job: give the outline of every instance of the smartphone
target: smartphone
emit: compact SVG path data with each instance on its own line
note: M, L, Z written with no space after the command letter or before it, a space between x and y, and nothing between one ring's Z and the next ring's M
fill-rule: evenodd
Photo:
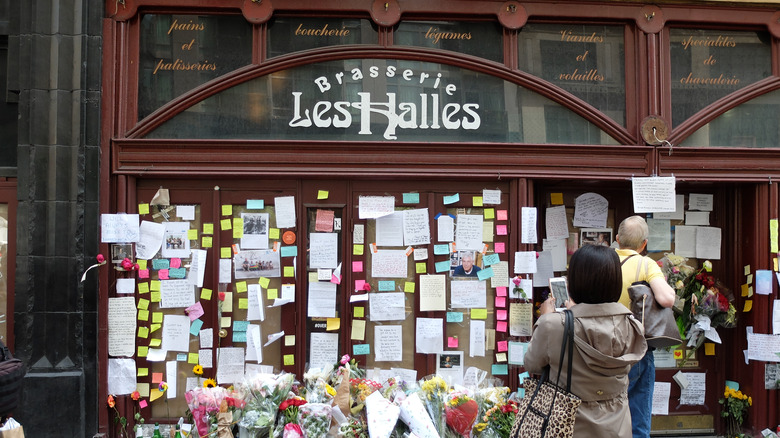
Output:
M566 277L554 277L549 279L549 284L550 290L553 295L555 299L556 311L562 311L565 307L565 303L569 300L568 287L567 281Z

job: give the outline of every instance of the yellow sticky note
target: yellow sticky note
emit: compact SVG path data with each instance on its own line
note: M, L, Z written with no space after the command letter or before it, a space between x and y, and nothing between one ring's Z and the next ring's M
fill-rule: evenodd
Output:
M203 234L206 234L213 235L213 223L204 223L203 226Z
M243 238L243 225L239 226L235 226L235 220L234 218L233 234L232 232L233 236L231 236L235 239L239 239Z
M550 196L552 205L563 205L563 194L561 193L551 193Z
M404 292L409 293L414 293L415 291L415 283L413 282L405 282L404 285Z
M353 247L353 255L363 255L364 253L364 245L362 244L354 244Z
M138 206L138 212L140 215L144 215L149 214L150 210L150 207L148 203L139 203Z
M748 295L748 291L749 285L747 284L742 284L741 287L741 296L745 297Z
M162 302L161 301L161 292L157 291L153 292L151 292L150 297L150 301L156 303Z
M231 258L232 256L232 251L231 247L221 247L220 250L220 258L225 259Z
M778 253L778 219L770 219L770 252L774 253Z
M473 206L475 207L479 207L483 206L483 197L481 196L473 196Z
M427 269L426 263L422 262L417 262L416 265L416 273L421 274L422 274L426 273Z
M233 209L232 204L228 204L226 205L222 205L221 209L222 215L223 216L232 216L233 212Z
M212 294L212 290L207 288L202 288L201 292L200 299L209 300L211 300Z
M673 358L676 360L682 360L684 356L684 353L682 349L675 349L673 352Z
M497 353L496 356L496 362L500 363L503 362L507 362L507 354L505 353Z
M353 312L354 317L357 318L363 318L365 313L365 308L362 306L357 306L359 307L354 307Z
M138 327L138 334L137 336L141 338L148 338L149 333L149 329L146 327L140 326L142 327Z
M150 290L153 291L160 291L161 289L161 282L158 280L152 280L150 283Z
M327 318L326 323L326 331L338 330L340 327L340 318Z
M161 392L158 388L152 388L149 397L149 402L153 402L161 397L165 393Z
M490 220L495 218L495 209L493 208L485 208L483 212L484 219L486 219Z
M478 319L483 320L487 319L487 309L472 308L471 311L471 319Z
M236 292L238 293L242 293L247 292L247 286L246 281L241 281L236 283Z
M248 309L248 298L239 298L238 303L238 308L241 309Z
M151 323L150 333L153 333L161 328L162 325L158 323L157 324L153 323L152 325ZM153 314L154 316L154 313Z
M138 289L139 294L144 294L149 292L149 284L148 282L144 282L142 283L138 283L137 287Z
M142 270L147 269L147 265L148 261L144 259L137 259L136 262L139 266L139 270L140 268Z
M153 312L152 315L152 323L155 324L161 324L163 321L164 316L163 312Z
M199 353L188 353L188 363L193 364L198 364L199 360Z
M233 293L231 292L225 292L224 295L224 299L221 304L222 312L229 313L233 312Z
M319 281L319 279L318 272L314 271L311 272L310 271L308 276L310 284L311 283L315 283Z
M779 270L778 267L778 259L779 258L775 257L773 259L773 270L777 272Z
M329 191L325 190L318 190L317 200L323 200L328 199L329 195Z
M285 335L284 340L284 345L287 346L295 346L296 339L295 341L295 335Z
M152 347L159 347L161 344L161 339L159 338L154 338L150 340L150 342L149 346Z
M137 308L145 310L148 309L150 302L149 300L145 299L142 298L141 300L140 298L137 304Z
M232 228L230 219L222 219L220 222L220 229L224 231L225 230L231 230Z
M278 290L276 289L267 289L267 299L270 300L274 300L278 298Z
M231 317L221 317L220 327L223 328L229 328L231 325Z
M148 368L138 368L137 372L137 376L140 377L144 377L149 375L148 372ZM148 347L144 347L147 348L148 350Z
M285 266L284 269L284 277L293 277L295 276L294 267L292 266Z
M752 300L746 300L744 304L744 307L743 312L750 312L752 309Z
M360 341L364 340L365 336L366 320L361 320L356 319L352 320L351 339Z
M140 357L146 357L148 354L148 346L140 346L140 344L137 348L137 356Z
M263 288L268 288L269 282L270 284L270 279L269 279L265 277L260 277L258 280L258 282L261 286Z
M753 295L753 288L751 285L748 289L748 293L747 297L752 297Z
M270 228L269 231L269 239L274 239L278 240L280 236L280 230L277 228Z
M715 344L713 343L709 343L709 342L704 344L705 350L705 355L710 356L714 356L715 354Z
M188 229L188 240L197 240L198 238L198 230L196 229Z
M294 355L292 354L287 354L283 356L283 362L285 366L291 366L295 364Z
M143 321L148 321L149 317L149 311L147 310L139 310L138 313L138 320Z

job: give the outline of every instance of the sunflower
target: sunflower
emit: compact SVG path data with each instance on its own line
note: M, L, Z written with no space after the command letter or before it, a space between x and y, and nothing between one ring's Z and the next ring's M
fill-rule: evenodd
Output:
M216 387L216 381L210 377L203 382L203 387L205 388Z
M200 364L193 366L193 372L194 374L199 376L203 374L204 371L202 366Z

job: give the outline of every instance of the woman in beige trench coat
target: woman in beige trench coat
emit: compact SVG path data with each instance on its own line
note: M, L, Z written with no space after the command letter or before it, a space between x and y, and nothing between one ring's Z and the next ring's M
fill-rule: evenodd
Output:
M642 358L647 348L641 323L634 318L626 307L617 302L621 294L622 276L619 258L612 248L593 245L586 245L575 252L570 261L568 275L569 293L571 300L568 304L575 319L574 329L575 343L573 354L571 392L583 400L577 412L574 427L574 437L631 437L632 433L627 394L628 374L631 366ZM564 314L554 311L555 303L552 297L541 305L541 315L534 326L533 336L524 358L525 370L534 373L541 373L546 366L550 366L550 376L557 376L564 328ZM565 360L559 386L565 386L568 371Z

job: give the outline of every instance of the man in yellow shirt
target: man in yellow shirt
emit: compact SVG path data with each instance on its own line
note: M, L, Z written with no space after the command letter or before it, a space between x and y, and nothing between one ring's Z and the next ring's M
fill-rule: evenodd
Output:
M656 261L640 254L646 248L649 232L647 224L643 217L635 215L627 218L620 224L616 238L620 249L616 250L622 262L623 284L620 302L630 309L630 299L628 293L628 288L634 281L645 281L649 283L658 304L664 307L671 307L675 300L675 292L668 284ZM633 365L629 373L629 385L628 390L629 406L631 413L633 438L648 438L650 434L653 392L655 379L655 367L652 349L648 348L647 353L641 361ZM641 263L639 276L637 279L637 270Z

